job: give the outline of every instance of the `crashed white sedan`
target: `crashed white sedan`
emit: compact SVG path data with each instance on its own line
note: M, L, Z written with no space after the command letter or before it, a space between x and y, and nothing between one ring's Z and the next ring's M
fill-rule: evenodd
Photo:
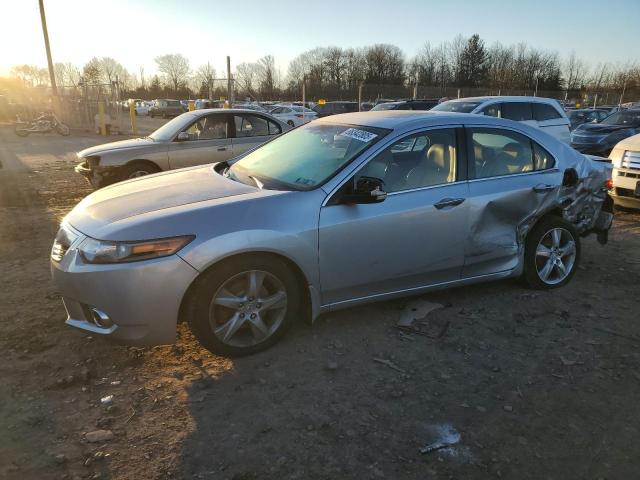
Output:
M612 165L588 158L536 128L509 120L468 114L382 111L331 116L301 126L234 160L131 180L99 190L85 198L65 219L51 251L53 277L68 312L67 324L133 344L156 344L174 341L177 321L185 319L201 342L216 354L243 355L263 349L277 341L295 319L358 304L441 288L510 277L521 277L533 288L556 288L570 281L580 260L580 237L593 232L605 244L613 216L608 190Z

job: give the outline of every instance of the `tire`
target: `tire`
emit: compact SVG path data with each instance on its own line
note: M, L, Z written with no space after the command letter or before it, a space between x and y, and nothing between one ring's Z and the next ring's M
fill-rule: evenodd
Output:
M211 268L198 279L189 296L186 305L186 319L192 331L202 345L214 354L229 356L246 356L268 348L281 339L291 325L299 310L300 302L300 290L294 274L282 260L267 255L251 254L225 261ZM250 296L252 274L254 279L254 284L260 285L255 296ZM272 302L268 308L259 301Z
M120 173L120 181L122 181L140 177L156 173L157 173L161 170L157 166L144 162L134 162L123 167Z
M55 128L56 132L62 136L66 136L70 135L70 130L68 126L64 124L58 123Z
M288 119L287 124L291 126L291 127L295 127L295 125L293 121L289 120Z
M525 245L524 266L523 279L528 286L535 289L548 289L557 288L565 285L570 281L578 267L581 253L581 246L578 233L572 224L556 216L548 216L540 220L528 234Z
M17 125L14 129L15 134L21 137L27 137L29 134L30 133L28 129L22 128L18 128L18 126Z

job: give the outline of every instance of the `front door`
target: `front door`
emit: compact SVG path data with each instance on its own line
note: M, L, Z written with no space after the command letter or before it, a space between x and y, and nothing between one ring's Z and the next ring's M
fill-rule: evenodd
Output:
M183 140L174 139L169 148L169 162L172 169L225 161L233 158L233 148L232 141L228 134L228 115L224 113L215 113L198 118L181 132L188 133L188 138Z
M391 145L371 160L348 181L321 210L319 224L319 259L323 304L331 304L359 298L413 289L459 279L464 259L464 247L467 231L467 184L459 164L456 130L452 128L425 131L405 137ZM383 202L372 204L343 204L338 201L341 190L361 176L375 177L384 181L388 196Z
M235 137L233 141L234 156L238 156L264 143L275 136L283 132L281 127L270 119L258 114L243 114L234 114L232 124L235 130Z

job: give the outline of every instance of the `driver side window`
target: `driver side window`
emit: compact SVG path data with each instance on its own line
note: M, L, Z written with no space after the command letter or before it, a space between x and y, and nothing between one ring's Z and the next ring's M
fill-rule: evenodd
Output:
M183 131L188 133L190 141L221 139L227 139L227 119L226 115L218 115L211 115L201 118L196 121Z
M456 168L457 158L455 129L439 129L422 132L399 140L388 147L371 160L358 172L357 177L369 176L383 180L386 193L390 193L450 183L456 181Z

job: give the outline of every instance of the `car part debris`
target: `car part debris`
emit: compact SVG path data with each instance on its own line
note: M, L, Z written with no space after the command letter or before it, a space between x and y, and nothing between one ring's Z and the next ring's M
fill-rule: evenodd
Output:
M388 367L401 373L406 373L404 370L399 367L393 362L392 361L379 358L373 358L374 361L381 364L385 365Z
M460 442L461 436L451 425L438 425L435 429L437 434L440 438L434 442L426 445L418 451L422 454L428 454L436 451L454 447Z
M431 312L438 309L443 308L443 305L420 299L410 301L404 309L397 324L398 327L411 327L416 320L422 320Z

